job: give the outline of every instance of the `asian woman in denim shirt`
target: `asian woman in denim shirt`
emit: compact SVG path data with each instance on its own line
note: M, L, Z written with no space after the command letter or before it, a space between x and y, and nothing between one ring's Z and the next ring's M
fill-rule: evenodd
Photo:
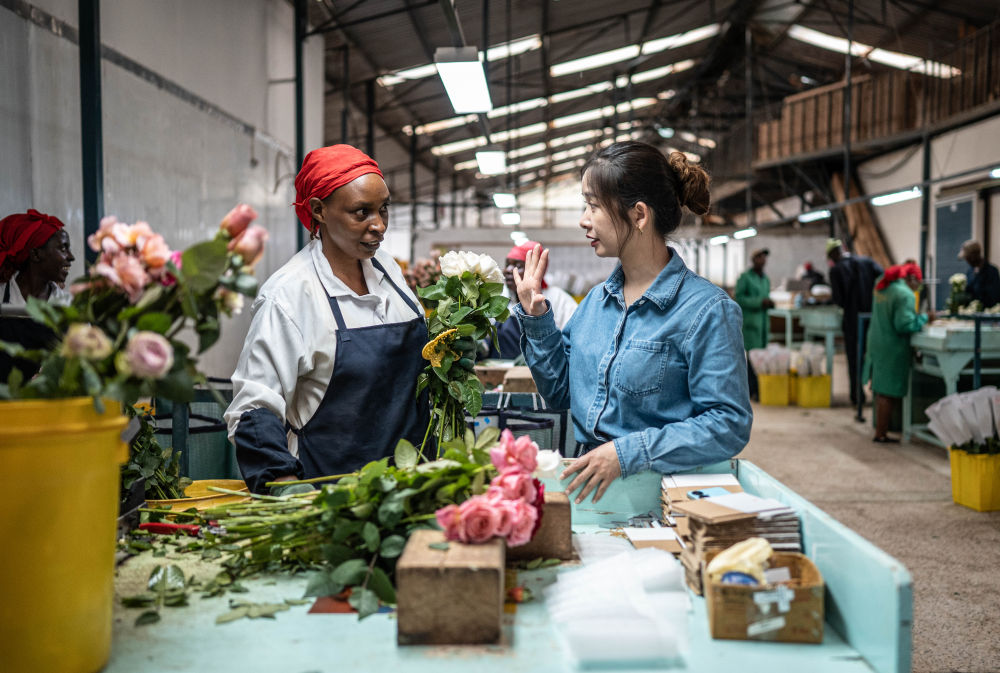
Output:
M593 492L596 503L613 480L647 470L670 473L731 458L747 444L752 422L739 306L719 288L688 269L675 250L667 245L667 238L680 224L683 205L698 215L707 213L709 205L709 175L676 151L667 158L655 147L638 141L611 144L590 158L581 172L585 207L580 225L596 255L620 260L610 278L590 291L562 331L557 329L541 286L549 255L538 246L528 254L524 275L515 274L519 303L513 310L522 326L522 350L542 396L550 407L571 409L576 438L586 452L563 473L563 478L576 473L566 492L579 492L577 503Z

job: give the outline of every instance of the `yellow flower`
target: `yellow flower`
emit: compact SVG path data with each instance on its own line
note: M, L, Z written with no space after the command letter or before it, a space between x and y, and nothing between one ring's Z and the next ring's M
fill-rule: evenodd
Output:
M456 340L458 330L454 328L443 332L426 344L422 350L422 357L430 361L433 367L441 367L442 358L449 353L456 355L448 346Z

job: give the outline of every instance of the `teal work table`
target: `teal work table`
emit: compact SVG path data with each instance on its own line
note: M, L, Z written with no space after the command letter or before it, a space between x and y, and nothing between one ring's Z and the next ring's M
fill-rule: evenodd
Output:
M972 324L959 326L932 325L911 336L910 344L912 349L922 354L922 359L913 362L911 370L944 379L947 396L956 392L960 375L973 375L973 370L970 366L973 361L975 352ZM913 424L913 397L912 393L913 377L911 376L902 411L903 439L908 442L912 435L939 446L945 446L924 424ZM981 366L981 374L1000 374L1000 367L996 364L1000 359L1000 329L991 328L984 325L981 332L980 356L982 362L993 361L993 366Z
M248 593L205 599L194 598L187 608L162 609L162 622L138 628L131 625L139 611L115 607L112 654L105 673L135 673L145 671L280 671L293 673L347 671L466 671L508 673L523 671L574 671L562 648L538 590L534 601L519 605L514 614L506 614L503 643L495 646L396 646L396 624L392 614L377 614L359 623L353 614L307 614L308 606L299 606L277 614L277 619L241 620L217 626L214 619L228 609L228 598L257 602L277 602L302 596L306 577L285 575L247 580ZM692 597L686 670L701 673L808 671L812 673L902 673L910 669L911 580L906 568L749 463L734 461L703 468L707 472L734 471L747 491L780 500L800 511L805 550L822 572L827 585L827 626L822 645L808 645L711 640L702 597ZM572 527L577 535L609 535L600 524L659 508L659 474L645 473L614 483L600 503L574 506ZM560 568L519 572L518 581L537 588L553 580Z

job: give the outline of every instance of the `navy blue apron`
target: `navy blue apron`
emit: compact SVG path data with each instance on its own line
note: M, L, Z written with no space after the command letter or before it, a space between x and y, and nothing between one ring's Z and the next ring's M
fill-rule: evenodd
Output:
M380 263L373 258L372 262L417 316L410 321L347 329L336 297L329 297L329 303L337 324L337 345L334 369L326 392L317 410L301 429L289 428L298 436L298 457L307 478L352 472L372 461L393 455L398 439L405 438L419 448L430 420L428 396L425 391L418 399L415 395L417 377L427 364L420 354L428 339L424 313L392 280Z
M58 337L51 329L27 316L15 316L3 315L3 311L0 307L0 340L21 345L27 349L48 349ZM0 352L0 383L7 383L9 375L15 367L21 371L25 382L39 372L39 365L32 361L21 358L12 358L5 353ZM15 280L11 279L5 286L2 300L2 304L10 304L10 286Z

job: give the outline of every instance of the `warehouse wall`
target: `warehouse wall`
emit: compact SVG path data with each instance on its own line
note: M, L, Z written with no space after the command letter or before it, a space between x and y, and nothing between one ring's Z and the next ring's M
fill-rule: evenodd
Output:
M296 251L294 216L289 206L294 199L294 84L270 81L294 76L293 13L289 3L278 0L177 0L167 3L150 0L105 0L102 4L102 43L115 53L102 62L105 212L126 221L147 220L176 249L211 236L223 215L237 202L250 203L260 214L260 223L271 231L268 249L257 273L264 279ZM83 274L83 250L78 47L58 31L59 21L73 29L77 24L76 0L34 0L32 6L51 15L39 25L1 8L0 14L0 156L0 214L34 207L60 217L68 225L77 259L71 276ZM314 37L306 45L306 142L309 147L322 145L323 39ZM249 319L247 311L224 326L222 340L202 358L204 369L212 375L229 376L243 342Z
M984 166L1000 166L1000 115L937 137L931 141L931 177L938 177ZM866 193L874 193L906 188L922 179L923 152L920 145L873 159L859 166L859 174ZM884 235L893 261L897 263L907 258L918 258L920 251L920 227L921 199L916 199L877 208L875 212ZM993 214L993 228L988 256L993 263L1000 261L1000 227L996 224L1000 209L1000 198L993 197L991 207ZM928 246L929 252L933 252L935 244L935 205L938 201L938 193L949 181L934 184L931 190L931 218ZM977 198L974 208L974 235L982 241L984 233L983 208ZM956 179L952 183L961 183L988 177L985 172Z

